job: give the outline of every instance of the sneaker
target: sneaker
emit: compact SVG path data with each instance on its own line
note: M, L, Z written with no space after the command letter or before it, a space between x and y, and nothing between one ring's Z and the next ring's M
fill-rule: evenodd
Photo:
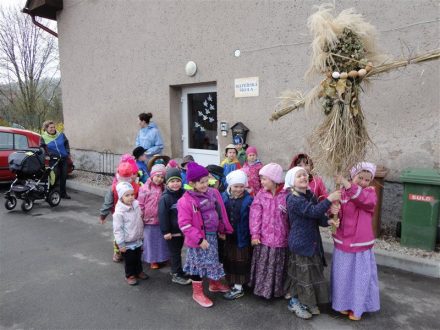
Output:
M188 285L192 282L191 279L178 274L172 274L172 282L175 283L182 285Z
M136 277L132 276L128 276L130 277L126 278L127 283L132 286L137 285L138 283Z
M147 280L149 277L146 273L142 272L137 275L137 279L142 280Z
M320 315L320 311L318 307L319 306L314 305L316 306L307 306L307 310L313 315Z
M294 298L293 298L289 301L288 306L288 310L294 313L295 313L296 316L303 319L308 319L312 318L312 314L305 308L305 306L300 303L298 299Z
M158 263L151 263L150 266L151 269L159 269L160 267Z
M244 296L244 290L242 289L240 290L234 287L230 290L230 291L226 293L223 297L228 300L232 300L237 299L243 296Z
M290 294L289 292L284 295L284 299L288 300L292 298L291 292Z

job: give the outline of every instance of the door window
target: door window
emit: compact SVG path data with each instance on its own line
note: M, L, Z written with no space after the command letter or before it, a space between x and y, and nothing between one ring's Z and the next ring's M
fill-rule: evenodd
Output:
M11 133L0 132L0 150L12 150L13 148L13 134Z
M23 135L18 134L14 134L14 145L16 150L20 150L27 149L29 148L28 143L27 137Z
M195 149L214 150L218 150L217 133L217 97L216 92L210 92L208 93L200 93L188 94L188 124L189 148Z

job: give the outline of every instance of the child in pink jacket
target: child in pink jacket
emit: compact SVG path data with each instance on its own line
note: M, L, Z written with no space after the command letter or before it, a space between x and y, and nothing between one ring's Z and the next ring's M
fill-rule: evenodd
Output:
M261 184L260 179L259 172L263 166L263 165L258 158L257 148L250 146L246 150L246 161L243 166L243 170L246 174L248 178L249 193L253 196L255 196L261 188Z
M209 292L227 292L231 289L220 281L225 275L223 265L219 262L218 249L218 238L225 240L225 234L233 233L233 229L229 222L226 211L220 193L215 189L208 187L209 173L205 168L194 162L190 162L187 167L187 179L190 187L178 201L177 206L179 227L184 235L184 243L188 248L184 267L183 271L191 275L193 292L193 299L199 304L204 307L210 307L214 304L203 292L202 278L207 277L209 280Z
M169 253L167 244L160 229L158 211L160 198L164 189L164 179L166 174L166 170L164 164L158 164L153 166L150 173L150 177L144 185L140 189L138 199L142 213L142 217L144 224L144 235L143 256L143 260L150 264L151 269L157 269L160 267L159 263L166 262L169 258Z
M351 169L351 183L341 176L337 176L337 183L342 183L344 188L341 200L341 208L339 213L340 225L333 237L335 246L334 250L331 275L332 291L332 309L349 316L350 320L360 320L363 313L378 311L380 307L379 290L377 270L373 248L375 239L372 227L372 218L377 200L375 188L370 186L375 174L376 167L373 163L361 162Z
M251 276L250 283L254 288L254 294L268 299L272 297L280 297L284 295L284 291L283 285L285 278L287 262L287 248L289 228L286 204L287 191L283 189L283 171L280 165L271 163L264 166L260 171L262 188L256 195L250 209L249 224L252 241L251 242L254 247L251 268Z

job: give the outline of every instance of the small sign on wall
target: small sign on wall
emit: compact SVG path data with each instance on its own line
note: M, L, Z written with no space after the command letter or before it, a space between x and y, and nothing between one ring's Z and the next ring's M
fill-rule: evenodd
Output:
M257 77L250 77L246 78L241 78L235 79L235 96L236 98L243 97L250 97L259 96L259 78Z

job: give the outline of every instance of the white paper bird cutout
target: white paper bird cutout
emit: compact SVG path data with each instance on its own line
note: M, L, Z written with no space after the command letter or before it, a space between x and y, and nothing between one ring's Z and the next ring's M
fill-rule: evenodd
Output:
M213 106L211 103L209 109L211 110L215 110L214 104Z
M214 122L214 118L210 117L209 116L209 121L210 123Z
M210 94L209 93L208 100L209 101L211 102L212 100L212 98Z
M203 115L202 111L198 111L198 115L200 116L204 116Z
M196 128L200 127L200 124L197 122L194 123Z
M208 105L208 103L206 99L203 103L203 104L206 108Z

